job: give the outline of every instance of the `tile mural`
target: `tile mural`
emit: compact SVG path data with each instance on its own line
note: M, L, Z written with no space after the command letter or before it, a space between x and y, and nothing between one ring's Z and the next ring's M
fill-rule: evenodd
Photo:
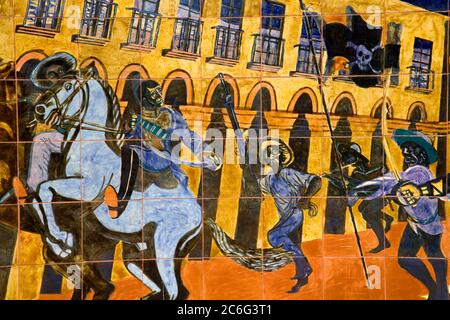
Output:
M449 300L448 259L450 255L449 157L449 3L445 0L257 0L0 0L0 271L0 300L58 299L143 300L205 299L312 300L346 299L407 300Z

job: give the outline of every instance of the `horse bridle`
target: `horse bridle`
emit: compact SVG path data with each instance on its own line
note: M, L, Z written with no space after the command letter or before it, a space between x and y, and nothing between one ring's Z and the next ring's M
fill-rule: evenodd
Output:
M71 128L76 127L80 129L104 132L118 134L122 134L126 132L95 123L91 123L84 120L84 116L87 111L89 103L89 87L86 85L88 81L92 79L92 75L89 75L82 81L76 78L76 82L78 85L73 91L62 103L58 97L57 92L54 88L49 88L44 95L48 96L43 103L47 104L52 98L56 105L56 109L48 118L45 123L50 126L54 125L56 119L60 120L61 126L63 123L67 124L67 123L71 124ZM67 110L66 109L67 105L71 102L81 90L83 96L81 105L75 115L71 116L66 115ZM83 125L87 125L89 127L83 127ZM64 83L60 86L60 87L64 86Z

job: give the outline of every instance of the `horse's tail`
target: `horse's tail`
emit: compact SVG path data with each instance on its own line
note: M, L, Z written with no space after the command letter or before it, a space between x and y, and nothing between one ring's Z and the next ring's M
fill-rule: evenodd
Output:
M252 249L246 248L232 239L211 219L207 219L205 222L208 228L220 250L225 256L229 257L241 265L252 270L268 272L275 271L283 267L292 262L292 253L286 251L280 248L260 249Z

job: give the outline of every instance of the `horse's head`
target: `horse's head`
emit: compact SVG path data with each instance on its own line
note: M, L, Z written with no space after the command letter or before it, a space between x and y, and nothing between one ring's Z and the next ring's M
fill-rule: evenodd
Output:
M35 106L35 117L38 122L44 123L49 126L58 126L65 120L77 117L82 111L86 94L85 91L85 80L79 80L76 76L72 76L60 80L51 88L46 91L40 98Z

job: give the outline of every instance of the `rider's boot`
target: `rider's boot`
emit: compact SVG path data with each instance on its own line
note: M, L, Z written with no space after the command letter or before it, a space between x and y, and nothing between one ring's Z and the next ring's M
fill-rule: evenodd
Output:
M290 279L293 280L297 280L296 284L286 293L297 293L300 289L302 287L308 284L308 278L311 274L313 270L312 269L307 262L306 258L305 257L301 257L295 256L297 257L293 257L293 259L295 266L296 270L296 274Z
M18 177L14 177L12 181L13 190L17 200L20 205L24 205L29 200L30 196L31 196L35 193L31 190L26 188L23 183L22 183Z
M125 145L122 149L122 156L121 177L120 188L118 194L117 194L112 186L108 186L105 191L105 201L109 208L110 215L113 219L118 218L122 214L125 209L133 191L136 180L139 167L139 160L138 156L134 150Z

